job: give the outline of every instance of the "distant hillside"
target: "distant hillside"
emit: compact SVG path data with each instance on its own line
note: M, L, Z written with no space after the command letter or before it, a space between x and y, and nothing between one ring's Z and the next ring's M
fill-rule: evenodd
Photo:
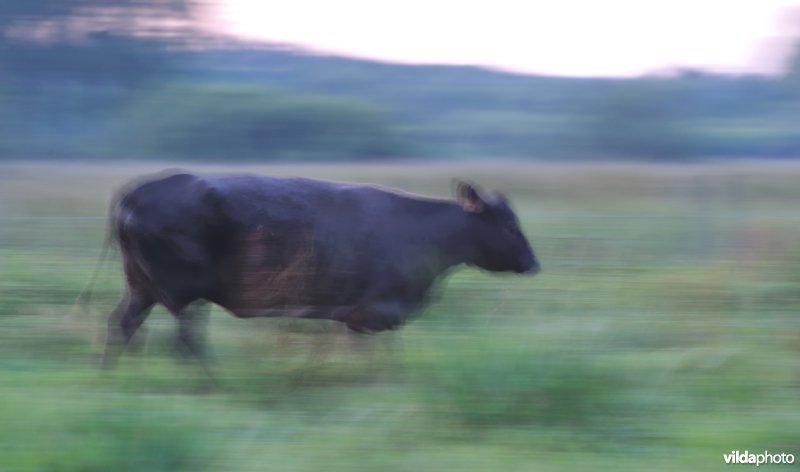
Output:
M757 76L729 76L687 71L670 76L633 79L587 79L521 75L475 67L453 66L404 65L315 54L288 48L241 46L191 53L186 56L186 78L195 82L236 84L277 88L293 94L324 95L355 99L381 107L391 118L393 125L416 143L416 151L424 155L447 155L579 158L599 153L644 158L692 158L714 156L748 156L793 157L798 155L793 120L793 97L779 81Z
M629 79L583 79L521 75L473 67L393 64L311 53L282 46L259 45L222 40L188 48L108 35L95 35L87 42L63 45L23 44L0 49L0 68L11 72L0 77L0 156L131 158L291 160L435 158L637 159L676 160L741 157L797 157L800 146L800 132L795 124L799 103L797 90L776 79L753 76L724 76L687 71L670 76Z

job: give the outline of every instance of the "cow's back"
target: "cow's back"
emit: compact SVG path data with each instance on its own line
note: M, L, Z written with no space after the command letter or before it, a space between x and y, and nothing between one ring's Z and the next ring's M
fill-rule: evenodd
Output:
M247 303L282 305L343 305L354 303L381 272L388 256L386 236L387 210L392 204L393 194L377 188L297 178L234 176L208 179L235 234L240 259L229 279L230 287L239 287L244 293L237 296Z

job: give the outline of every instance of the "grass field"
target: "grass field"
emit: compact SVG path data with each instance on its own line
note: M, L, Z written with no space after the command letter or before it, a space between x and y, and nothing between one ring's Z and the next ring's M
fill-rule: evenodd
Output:
M361 339L323 323L276 320L237 320L218 309L212 315L209 341L222 387L210 390L200 368L180 362L169 352L174 321L161 308L151 315L141 353L125 355L117 371L102 375L97 368L106 316L121 291L119 260L112 258L100 276L88 311L74 310L73 301L89 279L103 243L106 207L112 191L131 177L166 167L160 164L63 165L43 164L0 164L0 471L355 471L714 470L724 468L723 454L733 450L800 454L800 166L787 163L677 166L633 165L480 165L236 167L186 166L201 171L248 171L378 183L431 195L448 196L452 177L466 178L509 194L545 270L535 278L493 275L465 269L451 276L425 314L396 333Z

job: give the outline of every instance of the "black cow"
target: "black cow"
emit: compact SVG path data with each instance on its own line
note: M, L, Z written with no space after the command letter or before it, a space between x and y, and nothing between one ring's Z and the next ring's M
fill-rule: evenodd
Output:
M179 173L131 187L119 196L111 211L111 234L120 248L128 290L110 318L104 365L110 366L157 302L165 306L179 321L179 339L194 354L203 355L194 306L212 301L238 317L294 317L337 320L358 332L376 332L396 328L421 307L432 284L452 267L465 264L496 272L537 273L541 268L506 199L499 195L487 200L473 185L458 183L457 202L419 197L373 186L345 184L299 178L281 178L244 175L209 177Z

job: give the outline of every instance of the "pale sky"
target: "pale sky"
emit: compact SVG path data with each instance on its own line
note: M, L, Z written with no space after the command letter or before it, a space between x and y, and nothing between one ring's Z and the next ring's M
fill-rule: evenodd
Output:
M790 28L786 12L800 6L799 0L398 0L219 0L221 27L242 37L290 43L326 52L400 62L480 65L522 72L575 76L626 76L664 71L676 68L698 68L720 72L775 72L787 55L789 29L797 34L800 27Z

